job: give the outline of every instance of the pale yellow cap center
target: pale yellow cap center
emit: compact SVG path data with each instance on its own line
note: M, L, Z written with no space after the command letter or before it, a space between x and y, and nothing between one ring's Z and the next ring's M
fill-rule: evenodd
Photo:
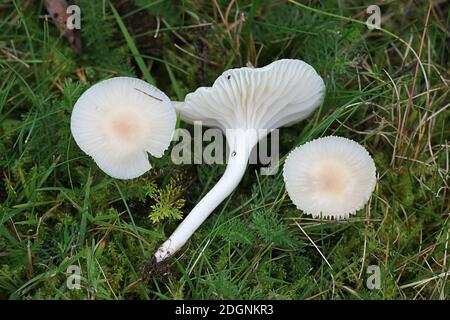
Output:
M140 135L141 128L140 127L140 122L138 118L135 114L122 112L117 114L116 114L111 118L110 123L111 134L113 138L118 140L121 143L135 143Z
M316 183L315 187L317 188L316 191L323 193L334 194L338 194L344 191L346 184L348 181L347 173L343 166L333 161L326 161L321 163L320 167L318 167L314 173L314 180Z

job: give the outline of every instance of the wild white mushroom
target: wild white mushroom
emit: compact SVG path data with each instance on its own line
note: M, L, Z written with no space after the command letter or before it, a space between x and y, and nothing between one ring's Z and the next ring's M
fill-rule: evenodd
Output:
M89 88L78 100L74 107L71 118L71 132L77 144L86 154L90 155L101 169L110 176L121 179L130 179L135 178L150 170L151 166L149 162L147 152L156 157L161 157L171 142L176 122L176 115L175 110L169 98L160 90L144 81L128 77L118 77L102 81Z
M360 209L367 203L375 187L376 181L376 170L374 162L365 148L352 140L335 136L329 136L314 140L298 147L291 152L286 160L283 173L287 192L297 208L314 217L333 218L346 218Z
M225 134L230 151L227 167L223 176L204 198L200 201L169 238L155 253L156 262L160 262L169 257L182 247L196 230L210 214L235 188L239 183L245 172L249 156L254 146L267 134L262 133L261 129L273 130L281 126L295 123L309 116L320 104L324 95L325 87L322 79L311 66L300 60L287 59L274 62L262 68L252 68L246 67L225 71L221 76L217 78L212 87L202 87L187 95L184 103L174 104L181 115L181 119L188 122L201 121L203 125L221 128Z

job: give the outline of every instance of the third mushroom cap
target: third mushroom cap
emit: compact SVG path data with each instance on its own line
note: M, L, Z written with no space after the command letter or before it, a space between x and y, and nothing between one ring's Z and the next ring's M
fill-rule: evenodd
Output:
M335 136L328 136L311 141L293 150L286 160L283 173L287 191L293 203L301 210L314 217L333 218L346 218L360 209L367 203L375 187L376 181L376 170L374 162L365 148L354 141L346 138Z

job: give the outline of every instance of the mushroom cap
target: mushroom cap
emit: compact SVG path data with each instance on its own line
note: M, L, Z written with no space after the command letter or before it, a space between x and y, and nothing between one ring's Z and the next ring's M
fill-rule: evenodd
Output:
M135 78L125 77L116 77L97 83L84 92L75 104L71 118L71 132L78 146L87 154L92 157L99 167L110 176L121 179L130 179L135 178L150 170L151 166L149 162L147 152L156 157L161 157L171 142L176 122L176 114L170 99L160 90L144 81Z
M203 125L222 128L223 132L227 129L266 129L270 130L297 122L309 116L320 104L324 96L325 88L323 80L310 65L300 60L290 59L281 59L261 68L254 68L246 67L227 70L219 76L211 87L200 87L194 92L187 95L184 102L175 105L183 120L188 122L201 121Z
M375 187L376 181L376 168L373 160L365 148L354 141L346 138L334 136L329 136L314 140L298 147L291 152L285 162L283 174L287 192L297 208L314 217L334 218L338 219L347 217L363 207L368 201Z

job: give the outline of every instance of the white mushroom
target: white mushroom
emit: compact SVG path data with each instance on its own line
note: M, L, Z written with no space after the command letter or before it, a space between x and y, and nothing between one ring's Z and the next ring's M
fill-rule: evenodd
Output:
M161 157L171 142L176 122L176 115L175 110L169 98L161 91L155 87L141 80L128 77L118 77L102 81L89 88L78 100L74 107L71 118L71 132L77 144L86 154L90 155L101 169L110 176L121 179L130 179L138 177L148 171L151 167L147 152L156 157Z
M285 59L274 62L262 68L251 68L247 67L225 71L214 83L212 87L202 87L187 95L184 103L174 104L181 115L181 119L188 122L201 121L203 125L221 128L225 134L230 151L227 167L223 176L204 198L200 201L169 238L158 250L155 254L156 262L160 262L174 254L183 245L210 214L235 188L239 183L245 172L249 156L253 148L267 133L262 133L261 129L273 130L281 126L292 124L309 116L320 104L324 95L325 87L322 79L311 66L300 60Z
M287 192L297 208L314 217L333 218L345 218L363 208L368 201L375 187L376 181L376 170L374 162L365 148L352 140L335 136L328 136L311 141L293 150L286 160L283 173Z

